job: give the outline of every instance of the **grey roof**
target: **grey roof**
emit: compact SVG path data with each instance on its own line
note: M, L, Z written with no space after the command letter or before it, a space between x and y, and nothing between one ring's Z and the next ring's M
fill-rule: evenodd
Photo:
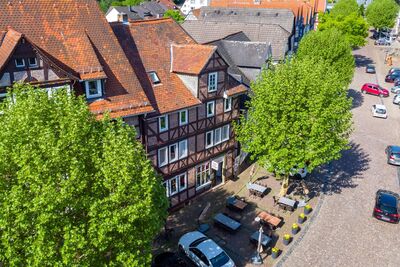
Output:
M112 9L116 9L118 12L127 14L128 18L132 20L139 20L143 19L147 17L157 17L157 15L162 16L168 8L164 5L160 3L154 1L150 1L148 2L143 2L136 6L111 6L107 12L106 14L108 14Z
M272 58L275 60L280 60L284 58L287 52L291 34L280 26L275 24L269 24L234 22L220 22L197 20L193 20L189 21L185 21L181 26L199 43L209 43L214 41L223 39L227 36L232 35L241 31L247 36L250 41L257 42L264 42L271 45L272 51Z
M292 10L288 9L278 9L256 8L241 8L219 7L210 7L201 7L200 11L199 20L213 21L228 22L242 22L251 23L274 24L278 24L288 32L293 33L294 29L294 25L295 17Z
M251 42L235 41L221 40L220 42L224 48L229 54L231 58L237 66L242 67L257 68L261 68L265 64L267 60L270 56L270 47L267 43L263 42Z

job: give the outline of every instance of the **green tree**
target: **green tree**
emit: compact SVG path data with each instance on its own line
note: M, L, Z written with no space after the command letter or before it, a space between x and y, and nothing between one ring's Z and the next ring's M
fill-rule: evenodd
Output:
M134 6L138 5L143 2L148 0L96 0L98 1L103 12L107 12L110 6Z
M259 78L251 87L253 92L247 105L248 109L247 119L242 118L240 125L234 125L238 140L243 144L243 149L251 154L252 158L257 160L261 166L265 166L269 170L284 174L281 194L285 194L289 182L288 175L294 166L302 167L307 161L310 172L317 166L328 162L341 156L341 151L348 148L348 138L351 131L351 100L347 96L347 91L344 87L339 75L332 67L327 64L307 58L302 60L294 59L262 72Z
M339 0L334 6L331 11L330 14L334 17L344 16L343 17L350 15L352 13L358 13L359 11L359 7L356 0Z
M181 23L185 20L185 17L181 14L179 10L168 10L164 13L164 17L167 18L171 18L175 20L176 22L180 24Z
M333 16L330 14L323 14L320 19L320 22L318 26L318 30L321 31L332 29L336 29L342 32L347 40L353 48L365 45L366 41L365 39L368 35L368 25L364 18L355 12L354 12L346 16Z
M84 99L69 94L64 90L54 93L52 97L48 97L45 91L26 85L16 84L5 101L0 105L0 124L3 128L0 132L0 227L0 260L7 266L150 266L152 240L162 226L167 214L167 201L161 181L153 169L140 143L136 141L134 129L120 120L112 121L106 118L98 122L88 109Z
M348 86L352 79L353 78L355 61L351 51L350 45L346 38L342 34L339 30L334 28L322 31L314 31L307 34L301 41L296 54L297 59L313 59L311 60L322 62L331 67L339 74L339 79L343 82L343 86Z
M367 8L366 12L366 16L368 23L376 29L391 28L393 27L399 10L399 5L393 0L374 0Z

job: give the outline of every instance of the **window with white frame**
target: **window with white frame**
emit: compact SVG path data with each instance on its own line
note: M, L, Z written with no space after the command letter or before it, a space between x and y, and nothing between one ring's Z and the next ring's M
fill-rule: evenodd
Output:
M214 145L216 145L220 143L221 143L221 128L217 128L216 130L215 128L214 135Z
M169 161L170 163L176 161L178 158L178 144L176 143L169 146Z
M179 142L179 147L178 158L181 159L187 157L188 153L188 148L187 141L186 139Z
M101 97L102 95L102 85L101 80L92 80L90 81L85 81L86 96L88 99L92 98Z
M206 162L206 163L196 166L196 188L199 188L210 183L210 162Z
M209 101L211 102L207 102L206 105L206 111L207 117L211 117L214 116L215 112L215 101Z
M159 126L159 132L163 132L167 130L168 130L168 115L163 115L165 116L161 116L158 118Z
M185 125L188 123L188 110L181 110L183 111L179 111L179 124L180 126Z
M167 197L173 196L174 195L179 192L181 192L187 188L187 175L186 173L182 173L162 183L165 188Z
M222 141L226 141L229 140L229 124L225 125L222 128L222 135L221 137Z
M232 98L230 97L226 98L224 100L224 112L226 112L231 111L232 107Z
M25 67L25 60L22 58L16 58L15 61L15 66L18 68Z
M167 147L163 147L158 150L158 166L161 167L166 166L164 165L168 164L168 149Z
M206 133L206 143L205 147L208 148L213 146L214 145L213 134L214 132L212 131L210 131Z
M172 144L168 146L160 148L158 151L158 166L161 167L165 166L166 164L174 162L178 160L187 157L188 153L188 148L187 139L186 139L176 143Z
M35 57L30 57L28 60L29 67L36 67L38 66L37 62L37 58Z
M209 73L208 76L208 92L215 92L217 89L218 73L216 72L212 72L214 73Z

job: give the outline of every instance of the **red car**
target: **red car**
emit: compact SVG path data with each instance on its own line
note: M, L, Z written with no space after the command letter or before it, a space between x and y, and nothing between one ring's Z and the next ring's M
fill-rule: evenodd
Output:
M363 93L367 93L379 96L387 97L389 96L389 92L388 90L383 88L376 84L368 83L367 83L362 86L361 91Z

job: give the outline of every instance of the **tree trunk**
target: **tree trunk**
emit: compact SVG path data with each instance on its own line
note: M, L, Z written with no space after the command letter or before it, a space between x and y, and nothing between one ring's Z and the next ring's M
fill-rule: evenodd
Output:
M286 195L288 189L289 183L289 175L287 174L285 174L282 180L282 184L279 195L281 196L281 197Z

